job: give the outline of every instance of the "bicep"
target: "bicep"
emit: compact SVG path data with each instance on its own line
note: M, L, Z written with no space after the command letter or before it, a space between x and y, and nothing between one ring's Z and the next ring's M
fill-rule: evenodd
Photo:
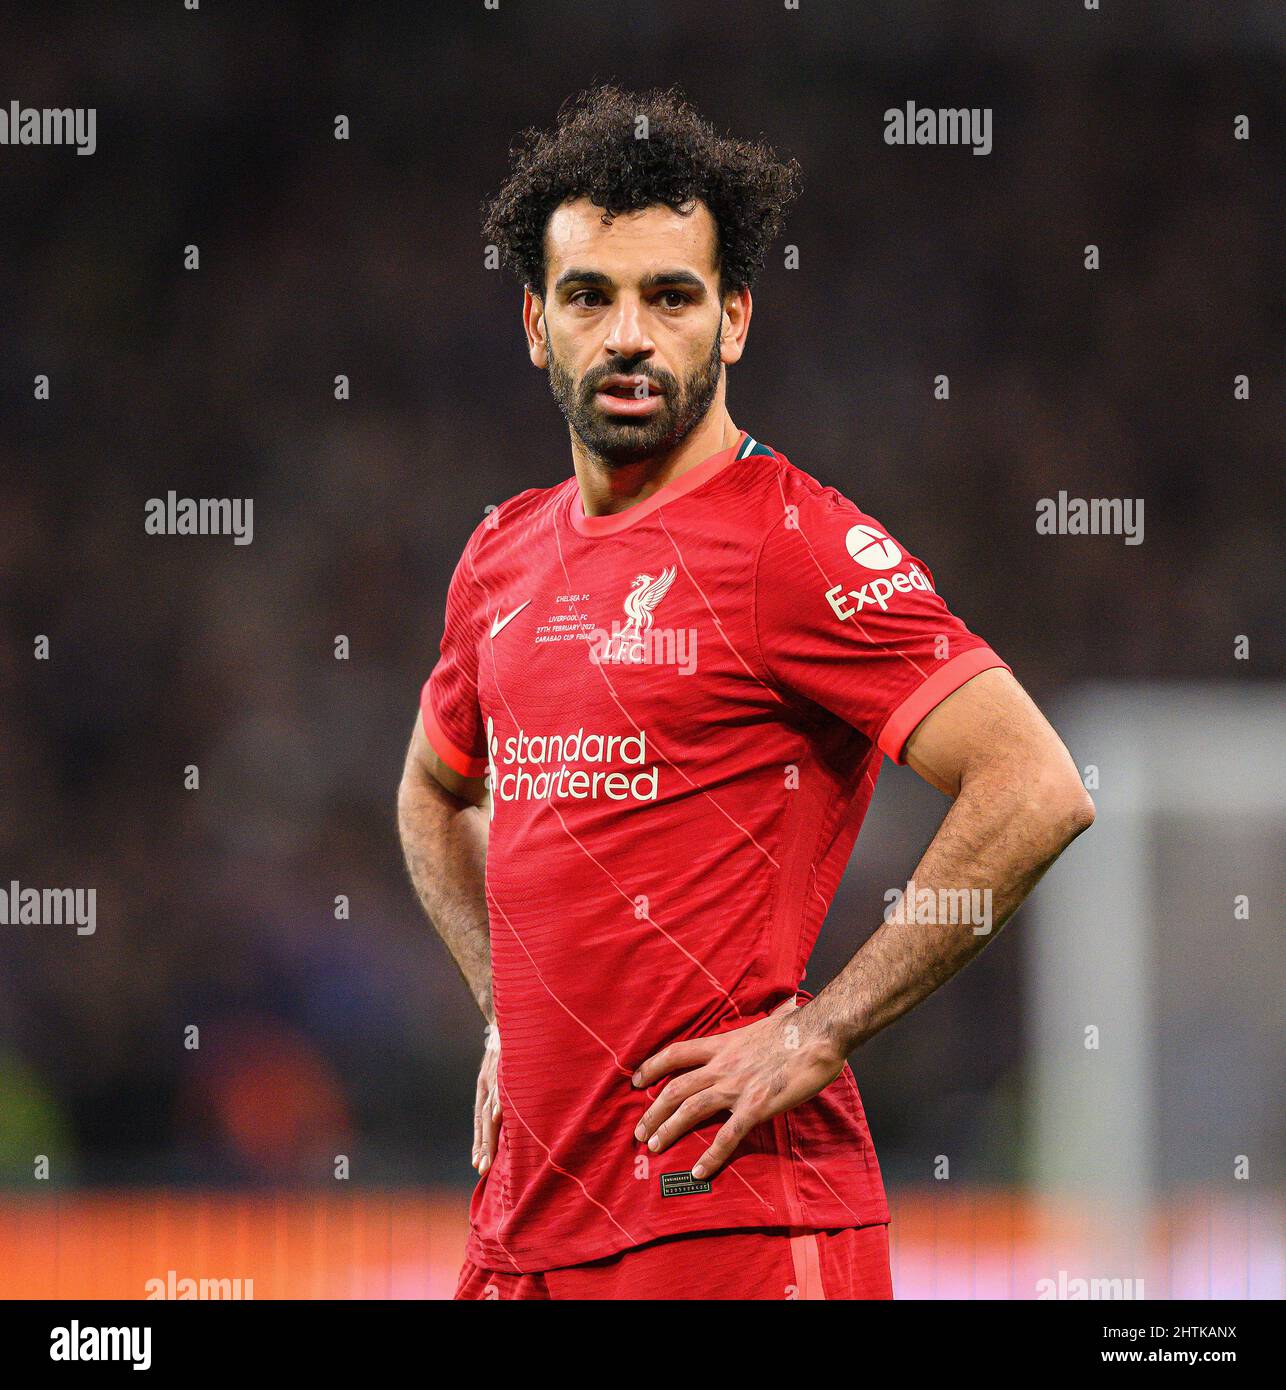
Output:
M965 778L975 769L1007 763L1029 768L1057 766L1077 777L1071 757L1048 721L1009 671L996 667L973 677L929 712L910 736L906 745L906 761L918 775L948 796L956 796Z
M404 780L409 776L432 780L453 796L474 806L483 805L487 795L485 781L482 777L466 777L452 769L437 753L427 738L421 718L416 718L405 761Z

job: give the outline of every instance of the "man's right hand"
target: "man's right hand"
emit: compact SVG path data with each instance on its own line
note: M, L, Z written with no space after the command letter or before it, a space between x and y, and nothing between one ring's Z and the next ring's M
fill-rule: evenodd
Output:
M500 1038L497 1024L489 1024L486 1029L486 1044L479 1072L475 1098L473 1153L471 1162L480 1175L485 1175L494 1161L500 1128L501 1109L498 1076L500 1052Z

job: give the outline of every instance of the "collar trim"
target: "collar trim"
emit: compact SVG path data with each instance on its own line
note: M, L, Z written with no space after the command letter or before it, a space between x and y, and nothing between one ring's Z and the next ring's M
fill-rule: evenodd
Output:
M584 515L580 491L574 480L568 515L573 528L583 536L596 537L620 533L657 510L666 503L691 492L701 486L728 465L744 457L755 448L763 449L743 430L734 444L705 459L663 486L644 500L618 513L590 516Z

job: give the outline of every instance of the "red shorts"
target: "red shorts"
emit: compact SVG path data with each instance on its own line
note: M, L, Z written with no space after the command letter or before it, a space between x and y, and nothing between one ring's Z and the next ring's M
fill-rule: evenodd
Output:
M465 1261L455 1297L459 1300L759 1300L776 1299L843 1300L892 1299L887 1225L793 1234L787 1229L760 1229L698 1233L663 1239L593 1262L529 1274L490 1271Z

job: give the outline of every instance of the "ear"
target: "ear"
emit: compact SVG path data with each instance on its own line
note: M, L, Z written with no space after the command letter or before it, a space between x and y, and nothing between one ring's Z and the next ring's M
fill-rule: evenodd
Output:
M720 344L720 358L723 363L730 365L739 361L744 351L752 310L752 298L748 287L725 294L723 303Z
M526 335L530 360L537 368L544 369L548 367L548 348L542 299L531 292L530 288L524 288L523 317L524 330Z

